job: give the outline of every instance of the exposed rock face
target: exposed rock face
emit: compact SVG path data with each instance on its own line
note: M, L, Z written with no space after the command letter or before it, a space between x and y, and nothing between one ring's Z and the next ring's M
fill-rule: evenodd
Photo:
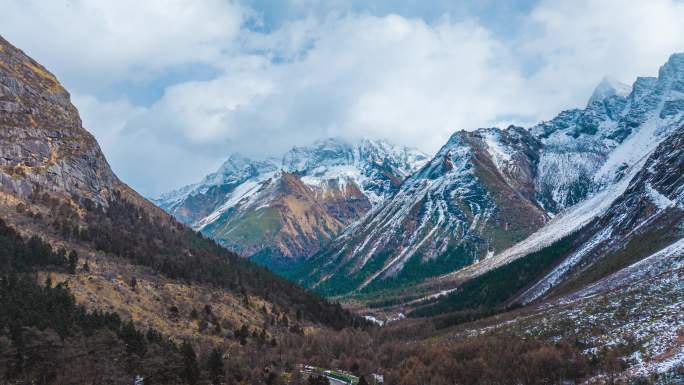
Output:
M117 181L93 136L83 129L77 110L71 103L69 94L59 83L55 77L42 66L0 37L0 188L10 193L26 196L32 192L36 186L48 186L56 192L74 196L85 197L104 205Z
M305 147L294 147L281 158L255 161L236 154L232 155L217 172L206 176L199 184L188 186L162 196L155 200L165 210L231 249L271 266L289 264L311 256L338 234L341 230L392 195L407 176L419 168L427 159L425 155L415 150L391 145L382 141L363 140L351 143L336 139L326 139Z

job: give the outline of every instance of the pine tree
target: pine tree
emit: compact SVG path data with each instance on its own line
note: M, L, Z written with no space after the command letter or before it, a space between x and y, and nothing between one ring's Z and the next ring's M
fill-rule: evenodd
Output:
M68 260L69 270L71 274L75 274L77 266L78 262L78 256L76 252L77 251L72 250L68 255Z
M181 354L183 358L183 369L181 375L189 384L194 385L198 380L200 375L200 371L198 366L196 354L191 344L186 340L181 347Z
M146 348L144 336L141 332L137 331L131 319L130 321L123 325L120 331L119 336L126 344L126 348L128 353L135 353L139 355L139 356L143 356L146 350Z
M223 361L222 354L218 348L214 348L211 352L208 358L207 363L207 368L210 374L213 384L220 384L220 380L224 373L224 365Z
M247 344L247 339L249 336L249 331L247 326L243 324L241 328L238 330L236 334L239 340L240 340L240 344L244 346L245 345Z

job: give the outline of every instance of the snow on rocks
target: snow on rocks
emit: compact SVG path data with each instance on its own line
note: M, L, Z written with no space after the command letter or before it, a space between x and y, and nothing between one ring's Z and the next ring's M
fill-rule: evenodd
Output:
M667 197L656 190L650 183L646 183L646 190L650 198L655 205L662 210L674 206L676 203Z

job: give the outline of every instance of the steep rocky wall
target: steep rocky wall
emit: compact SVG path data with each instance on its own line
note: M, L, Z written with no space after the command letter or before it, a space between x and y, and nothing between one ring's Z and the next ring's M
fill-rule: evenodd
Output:
M84 129L77 111L71 102L69 93L63 88L54 75L0 36L0 188L10 193L28 197L37 185L50 186L58 193L86 197L104 205L114 186L118 182L93 136Z

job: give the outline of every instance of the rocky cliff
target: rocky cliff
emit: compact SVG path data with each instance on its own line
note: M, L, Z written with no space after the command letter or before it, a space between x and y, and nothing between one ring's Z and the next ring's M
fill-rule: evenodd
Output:
M117 181L94 137L83 128L77 111L70 101L70 96L53 75L42 66L0 37L0 187L7 192L24 196L31 194L37 186L43 186L61 194L86 197L105 206Z

